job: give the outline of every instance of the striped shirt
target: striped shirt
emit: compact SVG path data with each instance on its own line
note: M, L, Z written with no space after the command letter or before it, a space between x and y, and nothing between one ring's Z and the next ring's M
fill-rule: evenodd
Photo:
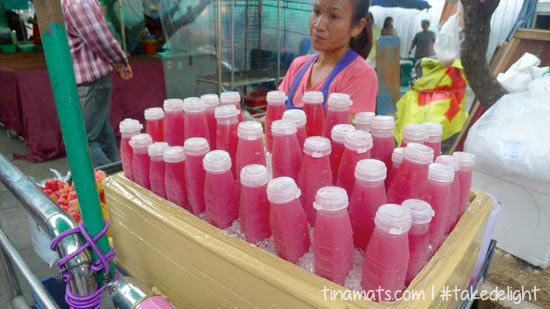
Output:
M109 74L113 69L112 64L128 65L128 60L120 45L113 37L107 27L100 4L97 0L63 0L62 4L65 24L67 29L70 49L76 81L77 84L95 81Z

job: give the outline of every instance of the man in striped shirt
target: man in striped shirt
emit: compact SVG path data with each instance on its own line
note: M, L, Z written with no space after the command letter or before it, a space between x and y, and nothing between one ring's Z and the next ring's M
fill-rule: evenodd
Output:
M87 133L87 137L94 166L104 165L118 160L115 136L109 120L110 104L112 89L112 79L110 74L113 70L117 71L121 78L125 80L131 79L133 74L127 58L119 43L113 37L109 31L98 0L63 0L62 4L65 24L67 29L69 44L78 91Z

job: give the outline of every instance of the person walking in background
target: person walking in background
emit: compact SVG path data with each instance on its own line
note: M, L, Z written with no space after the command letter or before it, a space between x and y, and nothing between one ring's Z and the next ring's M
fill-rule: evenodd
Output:
M373 15L369 12L368 16L368 20L372 26L372 45L371 50L367 59L367 61L371 66L375 67L376 61L376 46L377 40L381 35L381 31L382 29L375 24Z
M92 159L94 166L104 165L118 160L118 154L114 132L109 121L110 104L112 89L112 79L110 73L115 69L123 80L132 79L133 73L127 58L120 45L108 30L99 1L95 0L63 0L62 5L65 23L67 30L70 50L86 131Z
M435 33L429 30L430 22L427 20L422 20L421 24L423 31L416 33L416 34L413 40L412 45L409 51L409 56L416 45L415 58L421 58L433 56L435 54L434 49L434 45L436 37Z
M393 26L393 18L391 17L386 17L386 19L384 21L383 28L381 32L381 35L384 36L397 36L397 33L394 27Z

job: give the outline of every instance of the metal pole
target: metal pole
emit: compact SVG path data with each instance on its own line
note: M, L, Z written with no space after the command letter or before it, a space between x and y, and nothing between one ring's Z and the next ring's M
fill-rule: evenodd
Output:
M217 0L217 30L216 28L217 36L217 62L218 84L218 94L221 95L222 89L222 48L221 46L222 42L222 38L221 11L221 0Z
M280 0L277 0L277 29L276 34L277 38L277 42L276 46L277 50L277 74L275 82L276 87L278 87L280 76L281 57L280 50L280 9L281 11L280 4Z
M90 157L82 116L81 108L75 80L60 1L38 0L34 2L42 40L50 80L55 100L58 116L65 145L70 168L72 173L80 205L83 222L86 229L92 237L98 234L104 227L104 221L101 209ZM108 238L104 236L99 239L97 244L101 252L105 255L109 250ZM110 273L114 276L114 267L111 262ZM92 251L93 261L97 260L96 254Z
M3 267L8 280L9 280L10 285L12 288L15 295L13 296L22 295L22 290L14 268L12 263L9 257L1 245L0 247L0 261L2 261ZM1 226L0 229L1 231Z
M249 24L249 0L246 0L245 5L245 32L244 51L244 55L245 71L247 71L250 69L248 61L248 51L249 39L248 35L249 29L248 30Z

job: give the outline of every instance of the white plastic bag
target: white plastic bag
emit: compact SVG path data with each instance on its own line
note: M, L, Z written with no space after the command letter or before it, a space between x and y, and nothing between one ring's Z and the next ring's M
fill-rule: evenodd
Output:
M529 85L528 91L504 95L497 103L488 110L483 115L471 128L465 143L465 151L476 154L476 164L479 168L496 176L503 174L518 175L537 180L550 181L550 75L546 75L535 80Z
M31 237L33 248L36 254L46 263L51 267L59 258L59 256L57 252L50 249L50 239L41 229L33 218L29 214L28 219L29 228L31 233Z
M539 70L544 70L544 68L538 68L541 62L539 58L534 55L529 53L526 53L517 61L504 73L498 74L497 79L502 86L510 93L515 93L525 91L527 91L530 83L536 78L540 77Z
M460 49L459 26L459 12L451 16L442 26L437 36L434 46L434 50L438 59L442 64L449 63L449 65L457 58L459 58Z

